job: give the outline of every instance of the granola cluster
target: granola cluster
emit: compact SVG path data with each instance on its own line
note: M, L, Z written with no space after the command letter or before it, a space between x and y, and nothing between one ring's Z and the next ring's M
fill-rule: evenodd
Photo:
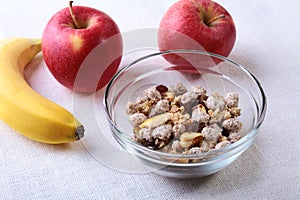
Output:
M194 86L188 91L186 86L181 83L169 87L163 85L159 85L149 88L144 91L144 97L139 97L135 101L127 103L126 111L133 126L134 136L134 140L145 146L152 149L159 150L170 153L191 154L196 154L222 148L242 138L239 133L242 124L237 117L240 116L241 111L238 106L239 102L239 97L237 93L227 93L224 97L219 94L215 93L208 95L206 89L200 86Z

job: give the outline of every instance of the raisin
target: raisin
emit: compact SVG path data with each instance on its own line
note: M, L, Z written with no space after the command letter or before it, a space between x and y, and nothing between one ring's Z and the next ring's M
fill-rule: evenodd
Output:
M229 131L227 129L223 128L222 133L223 136L228 137L229 135Z
M168 91L168 88L166 86L162 85L158 85L157 87L156 85L156 90L160 92L160 94L162 94Z
M203 128L206 127L206 124L202 122L200 122L198 126L198 128L197 132L201 133Z

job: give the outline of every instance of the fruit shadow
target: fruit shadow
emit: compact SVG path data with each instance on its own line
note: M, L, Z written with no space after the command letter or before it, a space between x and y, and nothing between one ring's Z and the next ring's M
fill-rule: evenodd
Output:
M25 137L26 136L19 135L22 137L24 137L24 139L31 143L30 145L37 149L42 149L51 152L60 152L73 151L77 151L77 152L82 150L82 152L84 152L84 148L80 148L82 147L82 145L80 141L76 141L68 143L56 144L49 144L36 141L34 141ZM81 147L77 147L80 146L81 146Z
M211 196L235 192L240 190L238 189L243 189L256 186L257 182L265 180L270 172L271 168L266 166L266 161L263 155L260 151L259 145L252 145L249 149L244 152L239 158L226 168L212 175L204 177L188 179L182 179L163 177L162 178L164 182L172 186L172 188L180 188L180 190L174 190L175 193L178 192L177 196L181 196L188 195L194 193L205 194ZM241 193L236 195L242 195Z

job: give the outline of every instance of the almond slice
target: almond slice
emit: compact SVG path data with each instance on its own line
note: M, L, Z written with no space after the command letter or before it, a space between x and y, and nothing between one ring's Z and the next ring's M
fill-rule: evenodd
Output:
M204 138L202 134L197 132L187 132L183 133L180 137L180 139L179 143L181 147L186 148L193 146L199 146L202 142Z
M198 137L202 136L202 134L197 132L184 132L180 137L180 141L190 141Z
M165 123L170 119L171 119L171 113L166 113L158 115L157 115L153 117L147 119L141 124L140 124L139 128L147 128L152 129L164 124Z

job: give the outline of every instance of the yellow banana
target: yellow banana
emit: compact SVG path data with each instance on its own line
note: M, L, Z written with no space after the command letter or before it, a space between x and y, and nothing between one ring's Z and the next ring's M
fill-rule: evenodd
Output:
M67 142L75 141L83 137L84 129L82 125L76 120L72 114L62 107L40 95L30 87L24 78L24 69L27 65L41 50L41 39L17 38L8 38L0 41L0 118L12 128L27 137L36 141L52 144L66 143Z

